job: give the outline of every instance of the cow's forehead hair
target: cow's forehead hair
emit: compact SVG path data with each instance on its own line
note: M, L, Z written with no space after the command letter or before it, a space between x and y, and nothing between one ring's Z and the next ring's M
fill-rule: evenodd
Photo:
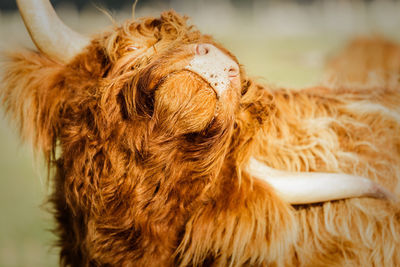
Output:
M125 54L130 52L129 47L137 47L140 53L140 49L144 50L152 46L157 43L164 43L165 47L170 43L175 43L179 42L181 44L196 42L203 38L200 32L193 26L187 23L188 17L182 16L171 10L162 13L160 17L146 17L140 18L134 21L130 20L125 22L111 31L106 33L101 37L103 45L107 54L112 62L115 62Z

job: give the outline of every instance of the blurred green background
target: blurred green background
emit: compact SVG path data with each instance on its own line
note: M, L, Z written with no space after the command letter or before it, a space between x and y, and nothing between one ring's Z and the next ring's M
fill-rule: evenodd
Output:
M211 34L235 54L246 69L248 73L271 85L298 88L318 84L322 77L324 62L350 39L355 36L379 33L396 40L400 40L400 1L394 1L263 1L259 0L245 1L236 0L212 1L208 0L196 1L171 0L169 1L139 1L136 16L156 16L163 10L172 8L191 17L190 22L196 25L204 32ZM20 143L14 127L4 118L3 109L0 107L0 267L29 266L58 266L58 250L52 247L55 238L50 231L53 226L52 218L43 205L50 190L46 180L46 174L39 158L35 160L29 146ZM57 1L57 13L69 26L86 34L96 33L111 26L107 17L95 8L93 4L87 4L82 0L75 0L79 8L67 1ZM18 14L13 9L13 0L1 0L0 8L0 50L11 50L16 47L33 47L33 46ZM94 2L111 9L111 13L119 22L131 17L131 7L122 0L118 5L105 1Z

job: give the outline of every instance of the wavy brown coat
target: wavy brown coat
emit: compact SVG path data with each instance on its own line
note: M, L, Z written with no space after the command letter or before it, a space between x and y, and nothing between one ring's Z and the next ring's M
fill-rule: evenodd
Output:
M292 207L283 201L267 184L253 178L243 170L251 155L273 168L295 171L343 172L368 177L399 194L400 160L400 87L384 88L379 86L360 89L317 87L299 91L280 89L259 85L241 70L242 84L241 92L232 92L225 102L218 101L204 80L176 67L188 56L182 50L182 45L201 42L210 42L234 58L228 51L186 23L186 19L172 12L164 12L161 17L129 21L111 31L95 37L88 48L68 64L57 63L34 51L23 51L10 54L6 63L1 95L9 116L19 127L22 136L43 152L50 168L55 169L53 194L51 200L56 218L62 266L372 266L400 266L400 207L385 200L361 198Z

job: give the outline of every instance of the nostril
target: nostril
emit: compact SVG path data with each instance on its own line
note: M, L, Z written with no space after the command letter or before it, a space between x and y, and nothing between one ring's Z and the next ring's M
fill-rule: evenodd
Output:
M239 75L239 69L236 67L231 67L228 71L228 76L231 77L235 77Z
M209 47L207 45L203 44L198 44L196 47L196 54L202 56L200 55L205 55L209 53Z

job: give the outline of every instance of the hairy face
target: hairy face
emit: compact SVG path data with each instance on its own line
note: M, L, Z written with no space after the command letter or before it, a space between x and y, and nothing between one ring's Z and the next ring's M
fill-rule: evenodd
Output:
M122 28L107 39L106 46L109 57L113 63L108 75L110 82L122 88L119 96L122 104L125 117L134 121L146 119L150 120L160 128L170 134L177 135L202 131L208 128L218 118L223 121L232 120L238 105L241 81L240 68L234 56L213 41L210 37L202 35L197 31L186 25L184 19L173 13L166 13L159 19L146 19Z

